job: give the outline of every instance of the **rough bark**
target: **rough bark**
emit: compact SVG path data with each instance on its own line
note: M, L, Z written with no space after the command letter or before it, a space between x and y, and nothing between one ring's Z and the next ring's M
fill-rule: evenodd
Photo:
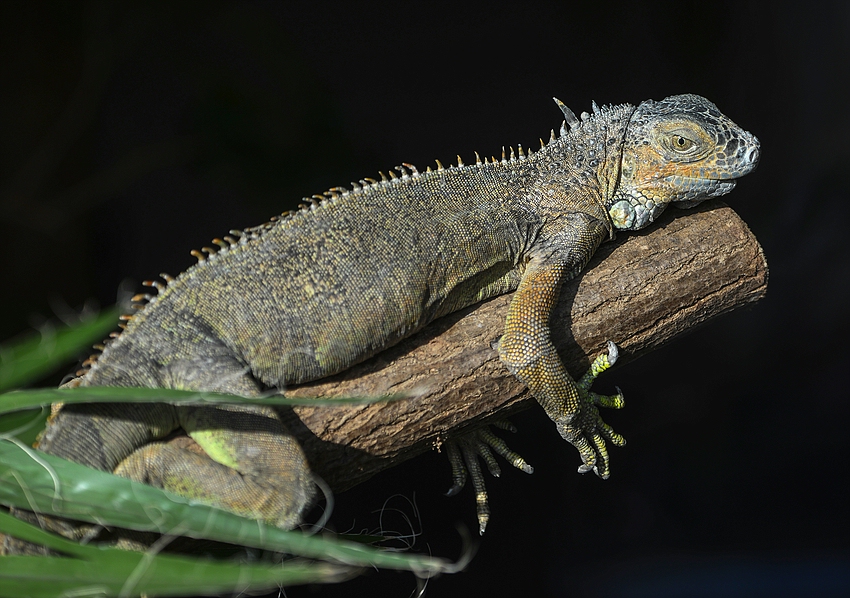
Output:
M532 399L523 387L504 367L490 344L501 336L507 307L513 295L502 296L436 321L426 329L389 350L338 376L290 390L288 396L314 397L361 396L409 393L409 398L365 406L313 406L296 408L289 425L305 446L315 471L339 491L361 482L381 470L439 445L442 441L495 416L506 414ZM761 299L766 291L768 268L761 247L744 222L726 205L716 200L688 212L673 210L647 232L620 236L615 242L604 244L581 277L565 285L551 321L554 341L573 376L581 375L610 338L620 346L620 363L628 362L718 315Z

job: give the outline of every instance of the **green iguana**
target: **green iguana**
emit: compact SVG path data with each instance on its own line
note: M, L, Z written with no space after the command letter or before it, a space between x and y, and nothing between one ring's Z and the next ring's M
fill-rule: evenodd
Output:
M377 181L368 179L315 196L299 209L265 224L213 241L219 248L193 252L200 261L177 277L152 284L158 291L84 373L64 386L141 386L224 392L249 397L329 376L356 364L411 335L435 319L490 297L515 290L498 350L501 360L531 391L566 440L578 449L585 470L607 478L610 466L605 442L621 445L625 440L601 420L597 407L622 407L622 395L602 396L588 390L594 377L615 359L613 342L578 384L570 377L550 341L548 318L562 283L578 274L600 244L620 230L638 230L653 222L670 202L686 208L733 190L737 179L755 169L761 152L758 140L719 112L714 104L697 95L679 95L640 104L598 107L578 118L557 99L566 121L537 152L510 149L510 156L455 166L422 172L407 163ZM150 484L285 528L297 526L316 493L305 455L270 406L67 405L51 418L38 446L46 452ZM161 440L180 427L206 451L194 452ZM469 443L462 443L479 495L480 509L486 511L486 497ZM489 433L479 436L521 468L527 465ZM452 450L457 489L464 478L459 452ZM22 550L21 543L7 539L7 549ZM75 527L67 525L62 532L73 536Z

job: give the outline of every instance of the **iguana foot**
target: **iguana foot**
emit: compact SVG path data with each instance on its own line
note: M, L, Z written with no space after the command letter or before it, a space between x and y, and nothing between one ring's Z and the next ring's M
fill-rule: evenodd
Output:
M618 350L614 342L608 341L608 354L599 355L585 374L576 384L578 388L581 400L578 412L567 421L556 421L557 428L562 437L576 447L580 453L583 463L578 469L579 473L593 472L602 479L607 479L610 475L608 454L606 440L616 446L622 446L626 443L625 439L604 422L599 414L598 407L621 409L624 405L624 396L618 387L616 395L601 395L589 390L596 377L615 363L618 357Z
M490 512L488 498L483 475L478 459L483 459L491 475L500 477L501 469L496 460L493 451L505 458L512 466L526 473L533 473L533 468L518 454L509 448L503 440L492 433L486 425L459 438L448 441L446 445L448 457L452 468L453 484L445 495L452 496L458 494L465 484L468 474L472 479L473 487L475 492L477 517L479 524L479 533L483 535L489 520ZM516 428L506 420L496 420L492 425L516 433Z

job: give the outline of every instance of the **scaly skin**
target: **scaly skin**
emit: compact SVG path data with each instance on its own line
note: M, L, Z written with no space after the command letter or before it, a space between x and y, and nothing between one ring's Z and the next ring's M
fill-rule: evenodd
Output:
M758 162L759 144L703 98L687 94L655 102L600 108L579 120L559 102L570 129L564 128L537 152L454 167L419 172L407 164L379 182L365 180L348 190L336 187L308 205L273 222L214 241L221 249L197 253L199 263L161 287L159 292L73 386L140 386L222 391L247 396L332 375L383 350L441 316L516 288L498 351L505 364L532 391L560 432L581 454L583 468L606 478L609 472L606 442L624 443L600 418L597 406L621 407L623 397L602 397L588 391L592 376L577 384L566 371L550 341L548 319L562 283L580 272L601 242L614 236L615 230L636 230L651 223L670 202L688 206L728 192ZM140 480L284 527L295 526L315 495L305 457L272 410L253 408L85 405L64 407L50 423L39 447L47 452ZM158 440L182 426L207 453L191 453ZM525 462L486 432L478 438L522 468ZM469 459L477 490L484 489L475 462ZM603 357L595 370L608 367Z

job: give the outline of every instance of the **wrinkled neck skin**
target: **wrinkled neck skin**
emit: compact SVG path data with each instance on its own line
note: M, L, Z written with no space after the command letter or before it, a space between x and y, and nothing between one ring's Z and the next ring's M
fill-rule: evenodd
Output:
M618 187L613 196L611 201L607 204L609 217L615 230L632 231L641 229L653 223L663 212L671 202L667 201L659 201L641 194L632 194L623 189ZM689 205L680 207L691 207L704 201L701 199L693 201Z
M628 122L635 109L632 105L627 107L630 109L625 119L625 124L618 129L609 141L614 142L609 150L609 155L597 175L603 200L603 204L611 231L611 239L613 239L615 231L621 229L612 212L612 208L618 201L617 197L620 186L624 153L624 139L628 130ZM653 217L657 216L664 209L662 208Z

